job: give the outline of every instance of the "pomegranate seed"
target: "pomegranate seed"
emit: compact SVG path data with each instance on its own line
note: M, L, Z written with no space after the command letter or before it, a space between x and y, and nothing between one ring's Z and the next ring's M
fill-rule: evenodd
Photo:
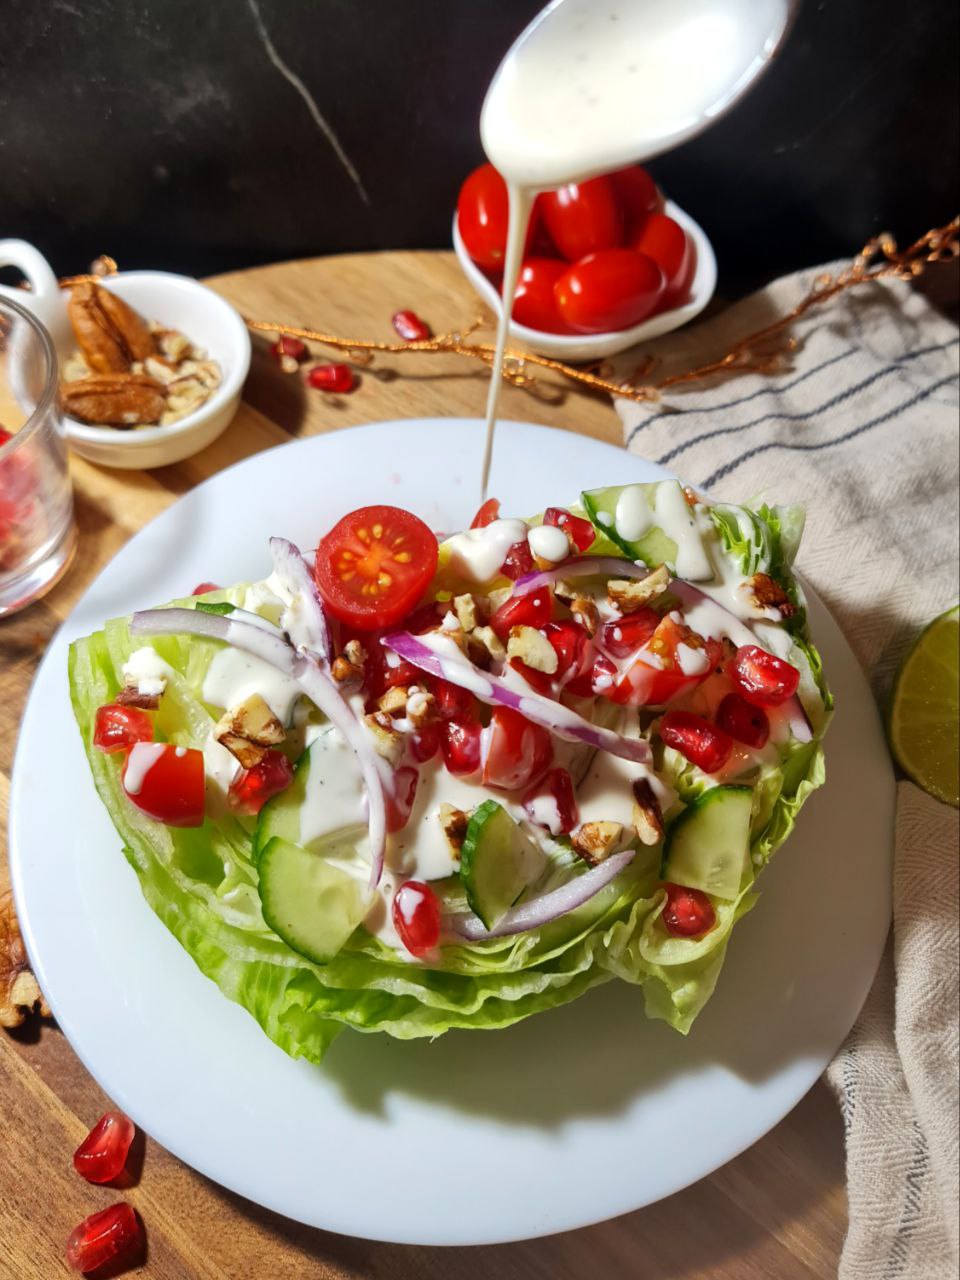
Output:
M595 531L590 521L572 514L564 509L551 507L544 512L543 523L556 526L566 532L581 553L586 553L595 541Z
M480 768L482 727L478 721L470 717L445 721L442 727L441 746L445 765L450 774L461 775L472 774Z
M427 340L431 335L430 327L412 310L399 310L392 317L392 325L400 337L409 342Z
M210 582L202 582L195 587L191 593L192 597L206 594L213 591L221 589L217 584Z
M524 795L522 804L531 820L549 830L554 836L572 831L579 823L578 812L572 780L568 771L560 766L549 770L533 788Z
M659 733L662 741L707 773L714 773L726 763L732 753L733 741L729 734L703 717L685 711L669 711L660 720Z
M67 1240L66 1255L68 1263L74 1270L86 1274L112 1261L133 1253L143 1241L143 1231L139 1218L131 1206L125 1202L120 1202L85 1219L76 1227Z
M249 769L241 771L231 782L228 793L228 802L234 812L248 816L255 816L271 798L287 788L294 777L294 769L288 758L279 751L269 750L261 762Z
M769 720L763 709L750 703L738 693L730 693L724 697L719 706L716 715L717 724L735 740L755 749L762 748L768 741L770 730Z
M700 937L712 928L716 921L715 910L707 895L699 890L666 882L663 886L667 894L667 900L660 916L668 933L676 937L695 938Z
M508 599L495 611L490 620L490 624L495 633L506 643L511 627L524 625L539 629L551 621L553 613L553 596L549 587L529 594Z
M533 558L527 540L523 539L512 545L508 550L500 571L505 576L515 581L534 570Z
M410 880L401 885L394 898L392 906L392 918L395 929L406 949L416 956L421 956L435 947L439 939L441 918L438 899L429 886L420 881Z
M447 720L465 717L473 718L475 706L474 695L464 688L440 679L433 681L433 692L439 714L442 719Z
M729 666L729 674L741 694L750 702L760 706L779 705L795 695L799 682L799 671L789 663L755 645L747 645L739 647Z
M616 658L625 658L630 656L646 644L656 631L662 618L653 610L646 607L621 619L604 624L600 634L600 644L607 653Z
M307 375L308 384L316 389L341 394L349 393L354 389L356 382L354 373L350 366L342 363L317 365L310 369Z
M410 750L415 760L422 763L433 758L440 749L441 741L441 726L435 723L427 725L411 735L409 742Z
M568 674L572 679L581 674L589 660L589 638L584 628L578 623L568 620L564 620L550 623L543 627L543 632L558 656L558 667L555 678L559 679Z
M551 676L528 665L518 658L512 658L508 660L509 666L520 674L528 684L538 692L549 697L553 697L553 681Z
M610 695L619 674L615 665L606 655L599 653L594 658L592 665L587 672L566 683L565 688L568 693L580 697L588 697L596 695Z
M499 518L500 514L500 501L494 498L487 500L482 504L472 522L469 528L473 529L485 527Z
M74 1153L73 1161L76 1171L89 1182L99 1184L113 1182L123 1171L136 1130L131 1120L120 1111L108 1111L100 1119Z
M286 358L299 362L305 358L308 353L306 345L301 339L287 335L281 335L271 348L271 352L275 358L279 362Z
M411 766L403 766L395 771L392 791L385 791L386 815L387 832L395 832L401 830L407 823L414 803L419 779L419 771Z
M115 753L124 750L138 742L152 742L154 737L153 724L149 715L142 709L114 704L108 704L97 709L93 736L93 745L105 753Z

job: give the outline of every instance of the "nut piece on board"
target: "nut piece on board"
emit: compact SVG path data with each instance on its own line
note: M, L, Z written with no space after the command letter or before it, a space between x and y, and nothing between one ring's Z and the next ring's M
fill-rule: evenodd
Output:
M73 286L68 307L68 316L80 349L89 367L96 373L114 373L127 371L135 360L144 360L155 353L154 339L142 318L121 299L100 286L89 281Z
M22 1025L29 1013L38 1005L41 1016L49 1018L50 1012L34 976L29 967L13 904L12 893L8 890L0 893L0 1026L10 1028Z
M70 416L87 423L123 426L158 422L166 407L166 397L164 387L145 374L113 373L100 374L62 385L61 397L64 410Z

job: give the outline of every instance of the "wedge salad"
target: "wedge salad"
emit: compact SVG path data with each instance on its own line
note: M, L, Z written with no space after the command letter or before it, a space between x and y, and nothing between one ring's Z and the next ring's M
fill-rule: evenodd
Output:
M614 976L641 987L647 1014L685 1033L715 988L732 928L757 900L757 878L824 774L821 742L833 707L792 565L804 521L800 508L712 504L674 480L585 491L576 505L549 508L533 519L508 518L489 500L466 531L441 538L410 512L391 506L366 507L345 516L306 554L281 537L269 540L274 569L266 579L222 588L206 582L181 601L112 621L70 647L72 703L96 784L149 904L202 970L287 1053L318 1061L344 1027L408 1038L501 1027L568 1001Z

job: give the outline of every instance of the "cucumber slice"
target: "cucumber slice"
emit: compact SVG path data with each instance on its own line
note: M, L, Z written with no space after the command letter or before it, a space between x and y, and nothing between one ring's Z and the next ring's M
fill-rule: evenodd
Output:
M546 865L546 855L524 832L503 807L491 799L478 806L471 817L461 851L460 875L470 907L488 929L493 928L529 885L539 877Z
M305 798L307 782L310 769L311 747L301 755L295 766L294 777L289 786L266 803L260 811L252 842L252 861L258 865L264 849L271 839L280 838L295 844L299 843L301 836L300 811Z
M618 503L626 488L641 490L652 512L655 502L658 483L646 483L629 486L616 486L581 493L581 501L587 514L597 531L612 542L631 559L640 559L653 569L666 562L675 564L678 550L676 542L657 526L651 525L638 539L630 540L623 536L616 527L616 512Z
M726 900L733 900L738 897L749 858L751 816L753 796L752 788L740 786L718 786L705 791L679 817L668 832L664 852L663 878L671 882L700 890Z
M330 863L321 854L309 852L296 844L274 836L264 845L259 862L259 889L264 919L271 929L295 951L318 964L323 964L332 959L363 920L369 908L370 895L366 885Z

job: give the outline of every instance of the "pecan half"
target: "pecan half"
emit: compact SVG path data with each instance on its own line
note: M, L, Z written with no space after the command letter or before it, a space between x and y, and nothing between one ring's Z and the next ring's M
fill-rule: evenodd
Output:
M166 407L165 388L145 374L113 373L96 375L61 385L61 399L65 412L70 416L86 423L121 426L158 422Z
M750 580L749 586L754 601L759 608L777 608L783 618L787 618L797 613L797 607L790 601L789 597L782 587L769 575L758 571Z
M144 360L155 353L154 339L142 318L119 297L91 281L73 286L68 307L68 316L80 349L87 363L95 373L111 373L127 371L134 360Z
M12 893L8 890L0 894L0 1026L11 1028L22 1025L29 1013L38 1005L41 1016L50 1017L50 1012L34 976L29 967L13 904Z

